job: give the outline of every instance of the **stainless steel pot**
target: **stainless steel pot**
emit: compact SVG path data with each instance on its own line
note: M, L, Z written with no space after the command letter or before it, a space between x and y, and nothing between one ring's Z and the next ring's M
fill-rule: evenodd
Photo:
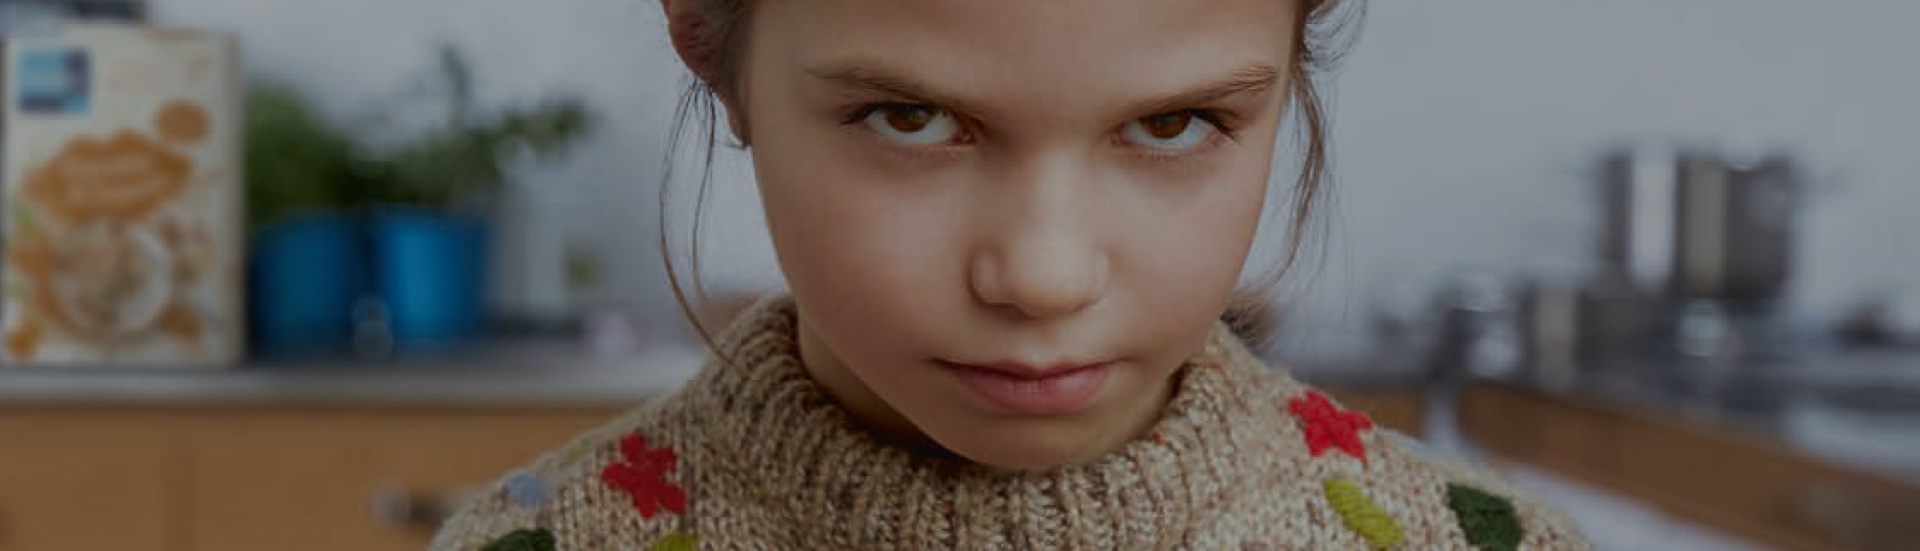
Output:
M1803 188L1801 173L1789 157L1777 154L1748 156L1716 150L1646 146L1612 150L1602 160L1602 184L1604 235L1601 254L1610 278L1627 282L1644 291L1678 301L1714 300L1739 310L1767 309L1786 293L1794 259L1794 225Z

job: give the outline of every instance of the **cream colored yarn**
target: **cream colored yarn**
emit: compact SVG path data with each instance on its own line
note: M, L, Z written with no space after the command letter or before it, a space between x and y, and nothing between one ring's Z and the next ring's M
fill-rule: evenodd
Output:
M1468 484L1511 500L1525 533L1521 550L1589 550L1566 519L1482 472L1431 464L1400 447L1385 428L1362 433L1366 462L1333 450L1314 457L1304 440L1300 420L1287 412L1288 400L1311 390L1255 359L1223 326L1216 328L1204 352L1184 365L1175 398L1151 433L1092 463L1024 473L997 472L951 459L914 454L863 431L803 371L796 354L792 300L776 296L754 307L722 337L720 351L733 361L713 361L680 392L658 399L540 459L522 472L546 485L541 500L528 500L502 484L471 503L436 536L433 550L476 550L517 529L550 533L557 550L627 550L670 549L751 550L774 549L1347 550L1370 549L1364 537L1347 527L1327 499L1328 480L1342 479L1392 521L1400 536L1394 550L1470 550L1447 500L1448 483ZM662 511L647 519L636 508L632 496L601 480L604 468L623 460L619 442L628 434L642 434L650 446L673 449L678 465L664 478L687 495L685 514Z

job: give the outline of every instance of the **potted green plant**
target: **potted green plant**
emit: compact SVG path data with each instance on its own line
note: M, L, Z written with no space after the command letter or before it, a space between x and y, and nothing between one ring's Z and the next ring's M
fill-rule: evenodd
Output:
M371 232L377 292L385 302L390 331L397 345L407 348L432 348L473 338L484 324L491 226L484 205L506 183L508 160L527 153L544 160L554 159L592 131L591 116L582 101L572 98L552 99L529 107L486 112L476 106L472 68L458 51L449 47L441 49L439 74L447 112L443 122L378 157L374 180L363 196L373 207Z
M245 97L244 195L248 222L248 332L254 353L269 356L343 352L350 342L353 306L369 291L363 225L354 211L355 196L365 184L353 142L322 119L305 97L285 83L264 80L249 84Z

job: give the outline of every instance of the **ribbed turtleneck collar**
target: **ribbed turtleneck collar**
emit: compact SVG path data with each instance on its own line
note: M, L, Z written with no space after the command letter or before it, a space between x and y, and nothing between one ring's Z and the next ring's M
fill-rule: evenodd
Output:
M694 429L688 444L696 444L700 473L689 473L692 492L744 491L728 498L746 502L788 525L783 532L805 534L812 540L796 545L865 548L881 543L907 548L1144 549L1179 547L1193 531L1209 526L1240 493L1251 491L1268 473L1251 472L1263 463L1238 459L1263 448L1260 408L1270 408L1255 372L1260 365L1223 326L1216 327L1203 353L1183 364L1173 398L1152 431L1089 463L1040 471L1010 473L911 452L859 426L807 373L798 356L794 307L790 298L780 297L761 302L723 335L716 360L678 396L679 407L668 406L665 421Z

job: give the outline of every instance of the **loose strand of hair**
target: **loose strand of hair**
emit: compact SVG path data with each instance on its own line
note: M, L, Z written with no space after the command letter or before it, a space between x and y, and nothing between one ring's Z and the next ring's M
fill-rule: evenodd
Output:
M687 129L697 112L704 110L707 115L707 140L710 145L713 139L713 98L696 77L682 93L677 105L673 122L670 127L664 171L658 194L659 210L659 234L662 265L676 304L685 320L708 349L726 363L730 360L687 296L687 285L683 282L675 263L671 226L672 190L679 151ZM701 168L700 187L704 190L711 177L711 150ZM696 266L692 276L696 281L695 293L702 293L702 287L698 287L698 239L692 243L695 250L691 260ZM696 203L696 234L698 226L699 206Z
M1223 319L1243 323L1252 318L1282 317L1282 326L1298 305L1293 301L1280 301L1284 306L1275 306L1272 295L1285 283L1296 282L1304 259L1307 269L1306 285L1324 275L1330 250L1316 235L1329 235L1331 218L1322 214L1335 193L1327 176L1330 172L1328 112L1319 91L1322 82L1316 77L1331 70L1351 46L1359 18L1364 12L1364 3L1356 1L1327 0L1302 4L1302 23L1295 45L1300 55L1290 70L1288 106L1296 139L1305 143L1301 164L1292 189L1292 208L1287 248L1278 268L1264 270L1251 289L1239 293ZM1277 326L1266 332L1240 335L1251 348L1258 349L1270 344L1280 330Z

